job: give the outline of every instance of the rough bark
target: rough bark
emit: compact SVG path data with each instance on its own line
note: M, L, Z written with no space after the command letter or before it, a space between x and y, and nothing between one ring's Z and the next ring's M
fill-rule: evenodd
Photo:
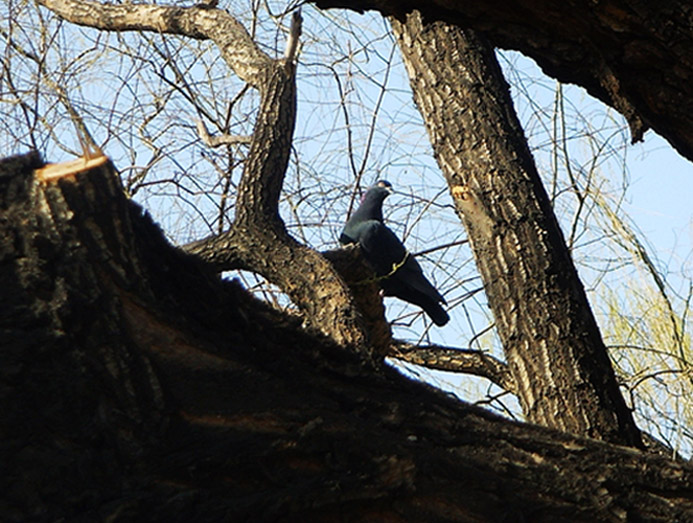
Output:
M301 329L295 319L281 315L251 297L236 284L220 280L209 266L169 245L149 218L125 196L108 161L71 175L46 176L36 155L0 162L0 298L3 304L0 326L0 520L5 521L237 521L241 520L332 521L690 521L693 517L693 466L539 427L508 422L409 380L387 368L374 368L349 350Z
M422 12L426 20L438 20L481 32L494 46L518 50L534 59L547 74L566 83L574 83L583 87L592 95L618 110L628 121L634 141L639 140L646 129L651 128L665 138L686 158L693 160L693 128L690 117L693 110L693 7L686 1L659 2L623 0L554 2L546 0L498 0L487 2L464 0L445 1L389 0L315 0L319 7L343 7L359 11L374 9L402 20L405 14L417 9Z
M406 362L432 369L474 375L486 378L508 393L517 393L515 382L507 364L482 351L470 349L464 349L434 345L414 345L403 342L395 342L387 355Z
M294 127L296 107L295 80L295 52L300 30L300 14L294 13L286 56L280 60L273 60L254 43L243 26L225 11L198 5L188 8L165 6L124 4L117 5L71 0L39 0L42 4L67 21L104 30L117 31L154 31L214 41L229 67L240 77L260 92L261 103L239 189L236 218L226 233L189 244L188 250L212 263L220 270L236 268L257 272L279 286L305 314L306 320L314 327L341 344L348 345L365 357L372 356L362 321L349 290L332 266L321 255L290 236L278 212L278 202L288 162Z
M403 24L393 20L393 26L410 78L415 100L423 116L438 162L448 182L459 214L466 228L525 415L533 422L571 432L621 444L641 446L639 432L621 395L601 336L513 108L509 92L491 47L474 33L440 22L424 24L415 12Z

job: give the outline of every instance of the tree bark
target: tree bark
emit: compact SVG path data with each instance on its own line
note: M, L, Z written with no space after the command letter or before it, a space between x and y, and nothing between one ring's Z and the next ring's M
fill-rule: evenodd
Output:
M0 519L4 521L218 521L259 520L318 521L339 520L446 521L687 521L693 519L693 466L543 428L509 422L406 379L391 369L370 366L350 350L300 328L299 323L252 298L235 283L220 280L211 267L169 245L147 215L125 198L110 163L103 159L68 171L44 170L36 154L0 161L0 296L4 308L0 320L0 422Z
M640 434L620 393L603 341L511 103L510 95L492 48L476 34L442 22L423 24L418 12L407 16L406 23L391 22L411 80L415 100L423 116L438 163L446 177L459 215L467 231L525 415L533 422L606 441L641 447Z
M278 211L278 202L288 162L296 111L294 65L280 63L269 68L268 79L261 86L262 101L251 144L238 192L235 221L227 232L185 246L187 250L214 264L218 271L241 268L257 272L279 286L304 313L308 322L339 343L350 346L367 357L372 357L362 321L349 290L331 264L315 250L301 244L289 235Z
M295 52L301 24L300 13L294 12L286 57L274 61L255 44L243 26L225 11L198 5L188 8L148 5L116 5L73 0L40 0L41 4L66 20L78 24L109 31L154 31L214 41L229 67L240 77L260 92L261 104L239 190L236 218L230 229L222 234L192 243L187 250L215 264L218 270L245 269L258 273L279 286L305 314L305 318L313 327L341 344L349 345L367 359L373 356L362 321L349 290L332 266L320 254L298 242L289 235L278 212L278 200L287 166L293 134L296 108L295 79Z
M402 20L407 13L418 9L427 21L441 21L481 32L494 46L517 50L534 59L547 74L565 83L574 83L583 87L592 95L619 111L628 121L634 141L640 140L646 129L651 128L666 139L684 157L693 160L693 128L690 117L693 112L693 8L687 1L659 2L623 0L556 2L541 0L522 1L500 0L481 2L466 0L421 2L416 0L315 0L316 5L323 8L342 7L360 11L374 9Z

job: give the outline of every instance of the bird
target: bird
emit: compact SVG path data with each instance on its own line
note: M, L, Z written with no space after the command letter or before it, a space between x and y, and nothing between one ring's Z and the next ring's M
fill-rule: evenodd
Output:
M347 221L339 238L341 245L359 244L365 258L373 268L385 296L393 296L421 307L436 325L443 326L449 321L449 315L440 304L447 304L443 297L425 276L420 265L412 254L408 252L403 244L393 231L384 224L382 210L384 200L394 192L391 182L380 180L365 193L358 208Z

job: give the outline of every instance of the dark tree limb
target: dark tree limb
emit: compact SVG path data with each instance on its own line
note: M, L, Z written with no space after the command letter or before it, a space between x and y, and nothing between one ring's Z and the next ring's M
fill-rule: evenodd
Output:
M243 26L225 11L203 6L186 8L128 4L113 5L71 0L41 0L41 4L47 7L67 21L104 30L127 31L155 31L214 41L224 59L236 74L261 92L261 104L239 188L235 220L227 232L187 245L187 250L214 264L218 270L243 268L260 274L280 287L304 313L310 325L342 344L349 345L365 356L370 356L371 348L349 290L331 265L319 253L301 244L289 235L278 211L278 203L288 162L294 127L296 107L295 78L295 57L301 22L300 13L294 13L285 58L274 61L254 43Z
M111 164L102 159L66 170L44 170L37 155L0 162L0 338L0 521L273 521L572 521L689 521L693 519L693 466L535 426L509 422L406 379L390 368L375 368L346 348L302 330L296 320L278 313L250 296L236 284L223 281L201 261L169 245L158 228L123 193Z
M186 246L187 250L215 264L218 270L242 268L257 272L279 286L302 310L311 324L340 343L352 346L367 355L370 351L360 318L348 288L329 262L316 251L299 243L288 234L278 211L278 201L288 162L295 115L295 89L294 66L291 62L277 62L261 90L261 104L242 178L239 185L235 218L228 232Z
M507 87L491 47L478 34L441 22L423 24L417 12L408 16L405 23L391 22L410 77L415 100L422 114L439 164L448 182L460 218L464 223L523 409L529 421L575 433L626 445L641 446L640 434L623 399L597 325L516 116Z
M431 369L475 375L487 379L504 390L511 393L517 393L514 379L506 364L494 357L480 350L454 348L435 345L413 345L409 343L397 341L391 346L387 356Z
M688 1L654 2L646 0L618 0L569 2L500 0L481 2L470 0L443 1L393 0L315 0L319 8L342 7L360 11L374 9L402 20L406 14L416 9L422 12L426 20L438 20L481 32L494 46L518 50L534 59L547 74L565 83L572 83L582 86L592 95L619 111L628 121L634 141L639 141L646 129L651 128L666 139L684 157L693 160L693 128L690 117L693 112L693 9Z

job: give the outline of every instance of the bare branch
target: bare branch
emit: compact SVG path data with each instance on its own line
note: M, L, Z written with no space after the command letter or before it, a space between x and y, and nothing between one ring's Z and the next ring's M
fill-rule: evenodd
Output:
M203 121L198 119L196 122L196 127L199 135L203 142L207 145L215 148L224 145L249 144L253 138L249 136L235 135L224 134L217 136L211 136Z
M40 4L46 7L67 21L81 25L109 31L153 31L158 33L175 34L203 40L210 39L216 43L225 61L240 78L257 88L261 85L265 73L273 60L256 45L242 24L225 11L206 7L177 7L127 4L117 5L77 0L39 0Z
M397 340L391 347L388 356L404 361L432 369L470 374L486 378L501 388L513 394L516 390L516 385L507 365L496 358L478 350L455 348L436 345L419 346Z
M293 63L296 59L297 50L298 48L299 38L302 32L302 18L300 9L297 9L292 15L291 25L284 58L289 63Z

